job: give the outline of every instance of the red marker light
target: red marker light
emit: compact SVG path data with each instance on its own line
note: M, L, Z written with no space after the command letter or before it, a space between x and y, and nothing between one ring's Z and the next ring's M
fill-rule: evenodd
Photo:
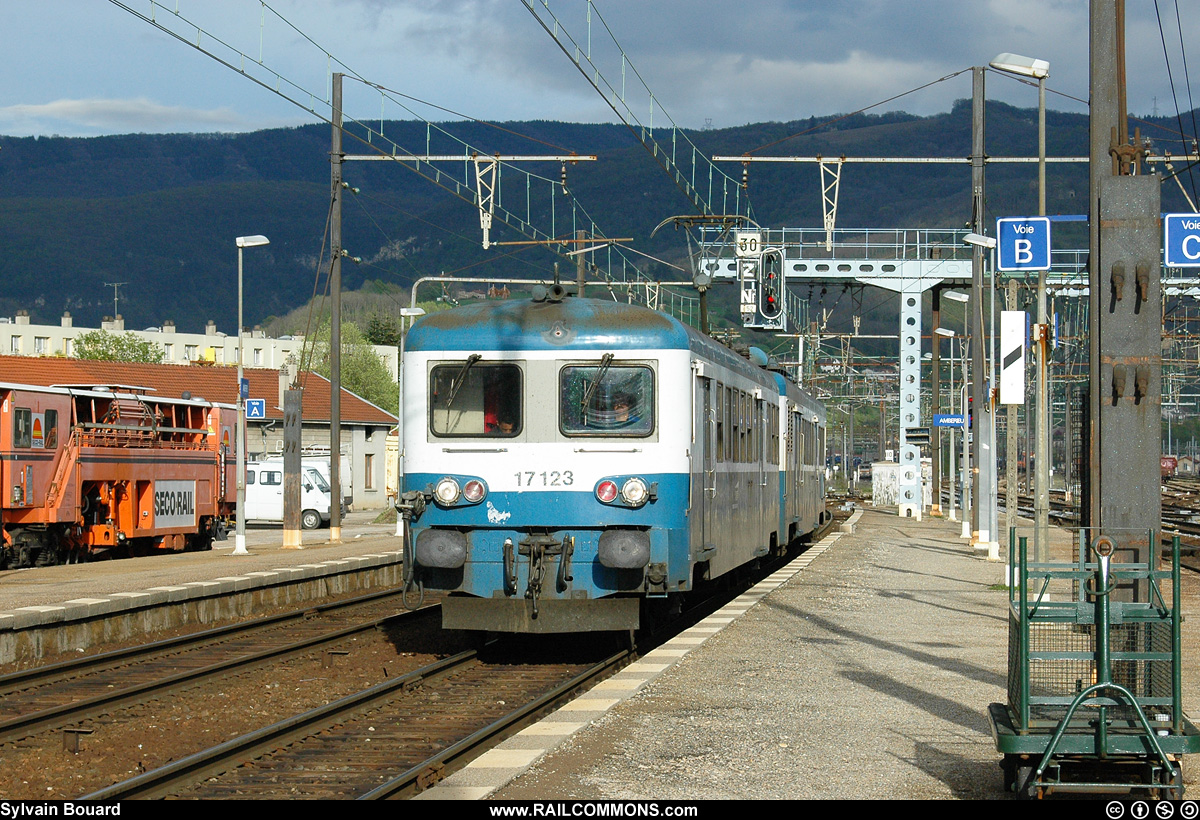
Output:
M466 500L472 503L478 503L484 497L485 493L483 484L477 480L471 480L466 483L463 491L463 495Z
M596 497L604 503L610 503L617 497L618 491L617 485L613 481L605 480L600 483L596 489Z

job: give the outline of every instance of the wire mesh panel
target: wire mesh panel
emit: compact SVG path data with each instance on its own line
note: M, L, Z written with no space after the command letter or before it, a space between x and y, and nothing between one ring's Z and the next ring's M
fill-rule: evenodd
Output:
M1032 722L1060 720L1073 700L1085 689L1098 682L1096 628L1095 623L1039 622L1034 617L1029 624L1028 664L1030 717ZM1172 633L1170 620L1150 623L1112 623L1109 630L1111 679L1130 691L1143 709L1150 708L1151 719L1168 721L1172 698ZM1020 661L1020 623L1015 611L1010 619L1009 702L1015 709L1019 706L1022 669ZM1135 716L1131 709L1110 704L1110 716L1119 720L1133 720Z

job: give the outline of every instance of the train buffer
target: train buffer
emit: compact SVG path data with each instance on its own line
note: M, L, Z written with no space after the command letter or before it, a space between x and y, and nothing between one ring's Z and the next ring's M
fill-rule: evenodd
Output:
M1181 710L1181 631L1179 537L1174 538L1171 567L1159 570L1144 564L1113 562L1114 541L1103 534L1090 539L1081 529L1071 563L1029 563L1025 537L1009 549L1010 576L1016 582L1010 591L1008 701L989 705L989 718L1007 788L1024 798L1038 798L1057 791L1094 793L1147 791L1153 797L1180 799L1183 794L1182 756L1200 751L1200 733ZM1113 594L1135 588L1143 591L1140 595ZM1162 593L1168 581L1170 601Z

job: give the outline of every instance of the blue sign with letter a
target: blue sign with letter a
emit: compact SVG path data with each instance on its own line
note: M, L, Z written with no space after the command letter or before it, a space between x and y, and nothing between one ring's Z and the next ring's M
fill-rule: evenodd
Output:
M997 269L1001 271L1036 271L1049 270L1051 242L1050 221L1048 217L1021 217L997 219Z
M246 419L265 419L265 399L249 399L246 403Z
M1168 267L1200 267L1200 214L1169 214L1164 216L1164 264Z

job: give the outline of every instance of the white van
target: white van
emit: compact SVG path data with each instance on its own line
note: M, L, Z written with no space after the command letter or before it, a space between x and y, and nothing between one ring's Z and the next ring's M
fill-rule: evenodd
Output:
M272 459L265 461L247 463L245 487L245 521L282 523L284 517L283 506L284 468L282 459ZM315 529L329 522L331 511L331 499L330 484L320 468L320 459L303 459L301 466L301 525L303 529Z
M310 446L302 449L301 454L303 463L307 466L312 466L317 468L325 478L327 483L331 483L331 468L328 448ZM340 480L343 492L343 511L350 509L353 502L353 475L349 458L345 455L341 455L339 460ZM282 457L275 456L268 460L282 461Z

